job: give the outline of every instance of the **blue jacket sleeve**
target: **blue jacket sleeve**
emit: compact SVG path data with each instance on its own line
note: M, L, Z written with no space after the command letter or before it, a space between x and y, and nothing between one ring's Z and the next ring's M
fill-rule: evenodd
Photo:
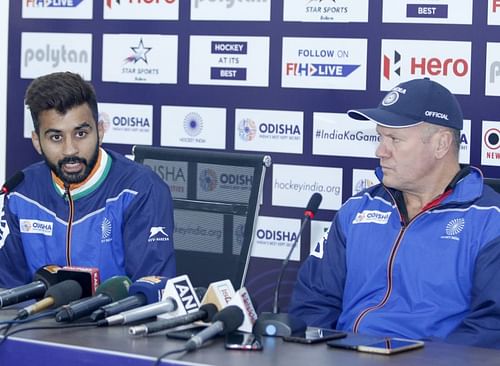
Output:
M143 188L126 212L123 230L123 234L125 253L125 270L128 276L134 281L142 277L151 275L164 276L170 278L176 275L173 235L174 227L173 204L169 187L152 171L142 179Z
M25 257L19 229L18 222L11 212L8 207L8 198L0 197L0 287L5 288L10 288L25 284L32 281L32 277L27 265Z
M477 257L474 271L473 286L471 296L471 301L470 312L459 326L453 331L449 335L446 339L447 342L487 347L500 348L500 235L484 247Z
M290 313L304 321L309 326L313 326L334 329L342 309L342 302L346 273L345 246L345 239L340 226L339 214L337 214L333 221L327 236L316 247L300 268L290 304Z

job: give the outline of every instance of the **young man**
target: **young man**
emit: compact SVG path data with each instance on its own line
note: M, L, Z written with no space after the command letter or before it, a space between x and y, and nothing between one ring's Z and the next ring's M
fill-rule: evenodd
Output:
M393 88L376 108L348 111L351 118L376 121L380 140L376 153L381 165L376 171L381 183L348 200L337 213L329 231L300 269L289 311L312 326L341 329L354 332L420 339L442 339L451 342L500 348L500 196L484 184L481 172L473 167L460 167L458 160L461 129L463 125L462 113L456 98L443 86L426 78L408 81Z
M40 267L51 264L99 268L101 281L115 275L127 275L133 280L149 275L160 275L170 277L175 276L175 264L172 235L174 226L172 200L168 186L149 168L129 160L121 155L100 147L104 131L98 120L97 102L93 87L78 75L68 72L59 72L36 78L27 89L26 102L33 118L34 128L32 139L34 147L44 160L24 169L24 180L5 198L2 218L2 232L0 238L0 287L12 287L31 282L33 274Z

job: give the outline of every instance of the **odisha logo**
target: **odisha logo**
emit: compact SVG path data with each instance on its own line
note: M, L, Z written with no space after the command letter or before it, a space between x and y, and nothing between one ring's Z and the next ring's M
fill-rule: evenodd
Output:
M202 171L201 171L199 175L199 184L201 188L205 191L214 191L217 185L217 176L215 172L211 169L206 169Z
M100 112L98 116L99 121L98 122L102 124L104 131L105 132L107 132L109 130L110 126L110 117L108 113L104 112Z
M21 225L22 225L23 232L30 232L32 230L32 226L31 222L27 221L23 221Z
M184 129L187 134L194 137L195 136L199 135L203 128L203 119L198 113L192 112L186 115L184 119Z
M465 224L465 220L462 218L452 219L447 225L446 228L446 234L450 236L454 236L460 233L463 229Z
M250 141L254 139L256 134L256 125L254 121L250 119L246 118L242 120L241 120L238 125L239 136L242 140L246 141Z
M374 184L375 183L368 179L361 179L356 183L355 188L356 193L358 193L374 185Z

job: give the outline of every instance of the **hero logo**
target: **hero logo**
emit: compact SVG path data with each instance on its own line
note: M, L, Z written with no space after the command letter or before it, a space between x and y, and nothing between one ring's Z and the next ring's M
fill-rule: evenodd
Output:
M410 76L453 76L462 78L467 76L470 68L467 60L463 58L454 58L424 57L415 56L409 59L409 70ZM386 80L390 80L394 77L394 73L398 79L401 75L401 53L395 50L393 57L384 53L383 57L383 75Z
M182 305L187 312L194 311L199 308L195 299L196 295L186 280L182 280L174 284L175 289L182 303Z
M125 0L124 3L128 2L131 5L141 5L160 4L172 4L176 2L176 0L129 0L127 1ZM108 8L112 8L113 4L117 5L121 5L122 1L123 0L106 0L106 4Z
M376 210L364 210L364 211L357 213L355 218L352 223L355 224L365 223L386 224L388 223L391 213L392 212L384 212Z

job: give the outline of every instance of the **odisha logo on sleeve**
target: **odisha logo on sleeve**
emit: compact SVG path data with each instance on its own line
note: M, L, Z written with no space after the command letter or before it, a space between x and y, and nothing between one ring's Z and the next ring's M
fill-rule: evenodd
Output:
M185 132L190 136L194 137L200 134L203 128L203 120L200 114L199 114L195 112L191 112L186 115L183 122Z
M218 181L216 172L214 170L210 169L205 169L200 172L198 179L199 183L199 185L203 190L207 192L216 190L217 185L217 181Z
M246 119L241 120L238 125L238 133L241 140L246 141L251 141L255 138L257 129L254 121L248 118L244 118Z

